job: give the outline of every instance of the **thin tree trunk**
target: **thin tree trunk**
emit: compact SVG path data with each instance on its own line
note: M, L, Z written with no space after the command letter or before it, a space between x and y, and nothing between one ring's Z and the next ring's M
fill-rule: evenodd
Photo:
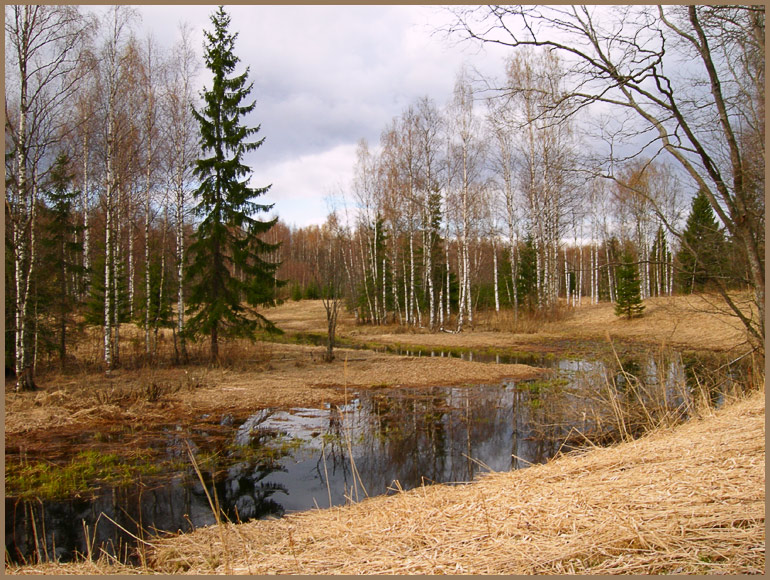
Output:
M158 335L165 297L164 292L166 265L166 251L168 224L168 205L164 206L164 217L163 232L161 248L161 264L158 299L157 308L154 324L154 335L155 337L153 351L153 356L157 356L158 340Z
M451 316L451 284L450 255L448 230L448 226L447 224L446 247L445 255L446 259L446 293L445 297L446 303L446 318L448 323Z
M112 283L113 287L112 294L114 301L114 305L112 310L113 318L113 362L116 366L120 364L120 310L121 306L120 295L120 281L119 276L122 264L121 247L122 222L120 214L120 204L115 209L115 239L112 264L113 264ZM120 195L120 190L117 194Z
M135 224L133 220L129 218L128 225L128 269L129 315L129 319L133 321L134 313L134 288L135 284L134 247L134 242Z
M377 228L379 224L377 218L374 219L374 238L372 241L371 249L372 273L372 282L375 288L374 297L374 320L375 324L381 324L380 315L379 297L376 291L379 274L377 270L379 262L377 255ZM383 310L386 308L383 304Z
M105 217L105 261L104 284L104 326L103 330L105 373L109 376L113 364L111 347L112 335L112 279L113 257L112 241L113 195L113 147L114 121L112 117L112 102L111 98L108 107L108 120L106 184L105 199L106 204Z
M83 293L87 296L90 291L91 272L90 253L89 201L89 157L88 134L87 131L84 136L83 153L83 176L82 201L83 227L83 263L85 280L84 291Z
M429 304L429 326L431 331L435 330L435 303L433 277L432 250L433 252L433 231L429 230L427 237L427 246L424 251L427 253L426 266Z
M145 352L149 356L151 352L150 335L151 286L150 281L150 229L151 207L151 160L150 147L148 144L145 173L145 220L144 237L145 245L144 249L145 267Z
M210 338L210 355L212 363L216 363L219 357L218 342L218 329L216 321L212 328Z
M499 293L498 280L498 263L497 256L496 245L493 241L492 250L493 248L493 264L494 286L495 307L496 313L499 313L500 309Z

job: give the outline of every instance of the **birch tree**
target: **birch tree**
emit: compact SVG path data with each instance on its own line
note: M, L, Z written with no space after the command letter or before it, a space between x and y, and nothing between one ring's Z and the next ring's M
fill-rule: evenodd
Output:
M668 156L686 173L696 188L703 191L714 211L739 246L748 267L755 311L744 310L726 290L721 291L726 304L742 323L753 346L763 352L765 331L764 206L764 181L751 167L763 166L764 153L765 6L570 6L550 7L513 5L455 9L456 20L449 30L468 38L519 49L529 46L540 46L562 55L570 62L571 75L562 97L556 104L566 117L599 103L613 111L616 134L624 133L636 151ZM611 174L616 155L610 150L606 170ZM629 135L628 123L636 122L636 135Z
M159 80L162 73L159 61L158 49L152 37L148 36L145 42L141 66L141 85L140 92L144 106L142 118L142 126L144 153L143 165L144 183L144 215L145 315L144 325L145 335L145 353L150 356L151 350L150 330L151 326L152 296L150 280L151 261L150 250L150 232L152 220L153 200L157 170L159 150Z
M472 87L465 71L461 71L457 78L450 107L450 153L452 166L449 184L456 200L453 205L458 241L458 269L460 276L460 297L457 324L457 332L461 331L466 320L472 327L473 323L473 310L471 296L471 268L469 248L472 235L474 194L478 193L483 162L484 149L480 134L480 123L474 112L474 96Z
M558 58L550 53L523 51L509 59L507 70L507 81L509 88L509 106L515 107L518 120L520 170L518 174L518 183L526 201L528 220L537 258L538 304L543 310L555 307L559 291L560 270L559 257L570 201L566 194L570 190L569 173L574 164L574 153L572 147L572 132L569 122L557 123L550 111L553 103L560 99L563 68Z
M31 284L34 276L37 246L35 235L40 180L48 168L43 165L50 147L60 138L64 128L62 110L72 95L77 84L77 69L80 43L87 33L87 24L76 7L62 6L14 5L6 7L5 18L6 50L6 151L13 160L7 180L6 215L13 250L14 304L14 366L17 390L30 390L35 388L30 327Z
M119 97L124 85L122 81L127 69L130 54L125 50L130 26L136 12L126 7L115 6L110 9L104 24L107 36L102 44L100 66L100 85L102 89L103 99L101 103L103 117L104 169L104 208L105 213L104 272L104 309L103 338L105 373L110 375L113 365L113 349L118 349L119 339L118 328L115 323L120 321L118 307L119 297L117 292L118 252L117 204L120 185L126 186L119 181L119 159L121 146L128 131L126 126L127 120L121 113L125 104Z
M162 103L165 119L165 170L172 195L174 213L176 275L177 289L175 343L175 355L177 359L187 360L184 313L185 309L184 277L185 273L185 228L193 183L193 165L198 153L196 138L196 127L191 107L195 100L193 84L199 68L191 41L191 29L184 25L179 28L179 39L173 48L166 78Z
M382 225L380 212L377 158L371 153L367 141L362 139L357 146L357 157L352 188L354 201L358 209L358 236L363 288L370 319L375 325L384 322L380 308L381 292L379 270L382 233L381 229Z
M441 194L444 177L442 170L444 163L441 157L443 148L442 146L443 120L434 102L426 96L418 100L416 107L417 114L415 128L418 153L420 160L418 167L418 196L422 218L423 262L423 281L428 290L429 327L435 330L440 300L437 304L436 287L441 287L442 275L440 267L441 249L440 227L441 223Z
M512 300L514 319L515 324L518 320L518 310L519 306L517 281L518 275L518 248L520 232L519 228L522 217L520 208L521 202L517 195L516 178L518 163L517 149L516 145L517 135L515 116L510 103L499 100L490 100L487 121L493 145L491 148L490 163L495 176L503 207L504 220L508 236L508 249L512 280Z

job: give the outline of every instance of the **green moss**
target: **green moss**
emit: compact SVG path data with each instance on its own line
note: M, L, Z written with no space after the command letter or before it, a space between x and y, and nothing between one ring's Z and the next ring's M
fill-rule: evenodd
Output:
M518 384L520 388L528 390L533 393L539 393L547 390L551 390L568 385L570 380L563 378L555 378L553 379L538 379L527 381L523 381Z
M6 464L6 495L29 498L54 499L87 492L97 486L103 484L122 486L132 483L141 475L154 475L160 473L161 467L146 456L141 456L130 461L114 453L104 453L89 450L80 452L65 466L43 461Z

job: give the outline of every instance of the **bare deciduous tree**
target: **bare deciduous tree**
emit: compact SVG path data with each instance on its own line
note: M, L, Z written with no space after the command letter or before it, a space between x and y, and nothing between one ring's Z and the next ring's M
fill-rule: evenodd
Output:
M88 30L88 22L82 16L76 6L13 5L6 8L5 21L7 59L6 66L6 152L11 151L13 162L9 165L8 194L6 198L6 211L13 249L14 271L15 372L17 390L35 389L30 324L30 293L36 259L35 225L40 183L49 169L44 163L51 146L61 138L66 126L62 109L73 95L78 79L79 47Z
M470 39L512 47L540 46L563 55L572 72L570 84L553 108L566 116L598 103L617 112L619 131L626 130L620 123L636 118L636 152L650 151L652 158L664 152L676 161L698 188L704 191L721 222L738 243L748 264L756 312L744 312L725 290L722 295L758 349L764 349L765 290L763 248L764 180L748 168L764 164L764 6L529 6L514 5L455 9L456 20L449 30ZM617 153L613 151L607 167L609 174ZM750 143L760 151L754 155L746 146Z

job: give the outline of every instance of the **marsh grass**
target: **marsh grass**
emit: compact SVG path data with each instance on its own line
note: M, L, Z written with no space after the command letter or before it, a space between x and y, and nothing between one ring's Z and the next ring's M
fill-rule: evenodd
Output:
M629 441L658 430L665 430L691 419L711 416L718 407L745 398L748 394L764 388L764 371L760 368L761 360L751 350L738 357L714 356L714 360L704 363L697 357L689 357L661 346L657 348L639 349L631 355L619 353L612 341L608 340L613 356L603 359L604 368L603 379L582 381L579 393L572 393L573 398L583 399L582 403L577 405L567 399L557 400L552 416L559 417L558 422L577 432L577 436L569 438L570 443L608 444L617 441ZM573 427L580 422L580 412L585 426L587 409L589 414L591 427L580 430Z
M256 521L237 526L225 525L223 540L219 528L209 528L160 541L149 562L155 572L183 569L190 573L223 573L223 565L211 570L207 555L226 541L232 548L231 573L256 574L442 574L761 574L764 569L764 392L757 392L680 427L658 430L640 439L604 448L592 448L558 457L545 464L511 472L489 474L470 484L460 486L432 485L335 508L294 514L277 521Z
M543 330L544 326L551 323L557 323L574 317L575 309L566 305L561 301L552 308L545 310L534 309L529 311L523 308L516 316L511 308L505 308L496 313L493 309L481 310L476 313L475 324L475 330L489 330L499 332L509 332L515 334L535 334Z
M105 453L93 450L85 450L77 453L68 463L61 465L46 461L30 461L23 457L17 462L6 462L6 495L26 499L36 498L43 499L54 499L70 497L76 494L86 494L99 485L119 486L133 484L138 477L156 475L161 472L162 468L149 453L135 453L132 459L113 453Z

